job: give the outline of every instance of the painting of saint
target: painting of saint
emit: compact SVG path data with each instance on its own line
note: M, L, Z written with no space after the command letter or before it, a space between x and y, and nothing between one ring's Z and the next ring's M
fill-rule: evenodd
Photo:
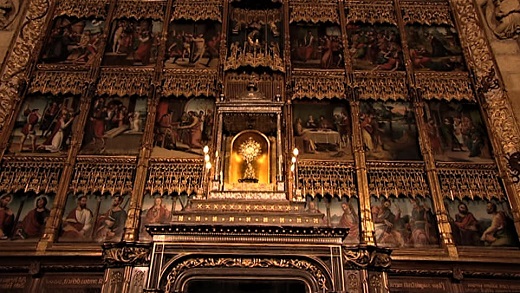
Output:
M105 56L103 60L103 65L112 66L154 66L157 56L157 50L159 43L160 36L162 28L162 22L149 19L143 19L139 20L131 19L116 19L112 25L105 52Z
M169 25L168 39L165 60L165 68L216 68L219 60L220 40L220 23L212 21L207 21L187 22L177 21Z
M50 154L59 155L65 153L68 149L72 132L72 126L78 114L77 110L79 105L79 100L73 97L51 96L36 95L26 97L22 106L22 109L17 117L11 136L9 151L11 153L27 153Z
M98 54L104 27L104 21L99 19L80 19L64 16L55 19L48 38L44 45L40 60L42 63L57 64L90 65Z
M502 247L515 247L519 245L518 237L515 228L508 202L493 200L489 201L477 199L473 200L469 200L455 201L445 200L445 205L448 211L450 223L452 228L452 234L456 245L465 246L479 246Z
M340 199L336 197L331 199L330 210L330 223L332 227L345 228L349 228L349 233L345 240L345 243L359 243L359 230L360 220L359 215L358 200L355 198L348 199L344 198Z
M432 210L432 201L428 198L411 198L401 197L397 198L393 197L387 198L383 197L377 198L372 196L371 201L371 211L375 229L376 244L380 246L391 247L418 247L439 246L438 230L434 214Z
M80 154L89 154L120 155L124 154L129 155L137 154L139 149L146 119L146 101L144 98L132 97L107 97L103 96L95 98L91 107L89 117L86 124L85 134L83 140L83 145Z
M206 98L193 98L188 100L184 99L163 99L158 103L154 132L154 147L152 152L152 156L161 157L191 158L201 157L203 155L202 148L211 142L213 127L213 121L214 101Z
M436 160L443 161L474 162L492 162L492 157L491 148L486 129L477 104L468 102L453 101L449 102L432 100L425 105L425 117L427 129L427 133L434 156Z
M291 52L291 58L292 62L296 68L310 68L333 69L341 69L344 65L344 50L341 38L341 30L339 26L331 25L292 24L290 28Z
M50 208L53 202L48 202L52 199L45 195L40 195L42 196L30 197L25 198L24 205L20 204L20 215L15 234L12 239L39 239L43 234L45 229L45 225L50 214ZM33 204L26 204L31 203Z
M141 240L151 240L151 236L147 233L145 225L150 224L162 224L169 223L172 217L172 212L176 208L173 206L174 202L170 196L163 197L159 196L154 197L145 197L143 205L143 210L141 218L141 226L139 238Z
M455 29L451 27L439 26L424 26L415 25L413 26L406 26L407 35L411 61L415 70L422 71L461 71L465 70L464 60L461 47Z
M349 49L353 62L353 66L355 70L372 70L389 71L404 70L404 63L400 37L397 27L389 25L350 24L346 26L349 42Z
M293 107L293 124L294 146L300 150L300 158L305 159L340 160L347 160L352 159L352 149L351 147L352 137L350 113L345 105L333 102L329 102L309 103L303 102L301 103L295 103Z
M414 112L409 103L405 102L373 102L367 101L360 104L361 111L360 120L361 131L366 155L368 160L419 160L420 156Z

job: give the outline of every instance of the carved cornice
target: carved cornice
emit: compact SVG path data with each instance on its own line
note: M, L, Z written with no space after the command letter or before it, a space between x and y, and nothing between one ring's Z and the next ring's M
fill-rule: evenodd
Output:
M263 25L267 24L271 22L276 24L282 20L281 15L281 9L253 10L237 8L234 8L231 13L231 20L237 24L242 25L248 26L253 22L257 22L258 24Z
M102 71L99 82L97 86L97 95L104 95L102 94L122 96L131 95L146 96L149 92L151 86L151 82L153 71L146 69L124 68L126 69L108 69Z
M112 244L108 243L103 245L103 259L104 263L110 267L127 266L139 266L148 265L150 256L151 248L149 244L122 243Z
M419 196L426 197L430 195L430 191L425 176L424 165L418 163L409 165L405 163L392 164L386 167L381 164L367 164L368 189L369 188L370 195L390 197L392 195L397 197L401 194L413 197Z
M77 163L90 164L136 164L137 161L135 157L131 156L121 157L97 156L83 155L82 156L78 156L76 161Z
M390 267L391 263L391 250L382 248L378 248L371 246L366 247L361 247L354 249L342 248L342 252L344 264L346 268L355 269L386 269Z
M293 94L292 99L314 98L317 99L329 99L336 98L345 99L345 75L341 72L327 72L326 74L322 72L309 72L305 74L299 74L295 72L292 79L293 85Z
M166 1L119 1L116 7L116 11L113 18L127 18L144 19L148 19L163 20L164 18L165 9Z
M19 34L15 36L16 40L12 46L4 65L4 70L1 76L0 89L0 132L3 131L7 116L11 114L13 109L17 102L19 91L27 81L26 71L33 56L34 50L41 35L41 32L44 31L45 17L49 11L51 1L47 0L35 0L29 2L26 14L24 18L21 22Z
M214 20L222 23L222 1L217 0L199 1L184 0L174 1L174 8L172 16L172 20L183 19L198 21L199 20Z
M436 99L440 100L442 99L451 101L452 100L456 100L460 101L463 100L474 101L474 95L470 83L470 79L467 73L457 74L422 73L416 73L415 75L416 87L421 89L422 96L421 97L428 100Z
M164 74L164 82L162 94L164 96L183 96L187 97L196 96L217 97L216 81L217 77L217 72L212 70L185 71L169 70Z
M50 93L54 95L63 94L67 94L80 95L85 88L88 77L88 72L74 72L52 71L37 71L34 76L30 85L29 92L32 93L38 92L43 93Z
M454 26L452 19L448 2L443 2L427 3L431 5L427 5L422 1L405 1L401 3L403 21L407 24L413 24L415 23L429 25L445 25Z
M457 199L461 200L467 198L473 199L478 198L487 200L496 199L503 200L507 198L501 184L499 175L496 169L492 170L486 169L468 169L464 170L460 169L449 169L439 168L438 173L442 196L452 200Z
M315 161L306 163L302 160L298 166L298 186L302 191L302 195L309 195L313 196L329 194L338 196L355 197L358 195L356 184L356 172L352 163L342 164L338 162L322 163L316 163Z
M196 193L203 187L202 184L204 168L202 159L199 161L189 162L185 161L185 162L180 161L176 164L168 163L151 163L149 168L147 181L145 189L149 194L153 194L157 193L162 194L169 194L186 192L187 194Z
M60 177L63 167L63 158L59 163L56 159L54 162L48 160L48 158L31 159L12 161L7 161L2 164L0 171L0 191L11 192L16 192L20 191L27 192L31 191L37 193L56 193L57 191Z
M389 23L397 26L397 19L395 13L395 8L393 3L388 1L375 1L368 3L359 3L347 1L345 6L347 10L346 17L348 23L360 22L373 24L380 23Z
M354 84L358 91L360 99L378 99L386 101L391 100L408 100L408 91L406 81L406 74L403 72L394 72L390 73L384 72L356 72L355 77Z
M109 1L105 0L86 0L82 1L66 0L62 0L57 3L55 11L54 16L55 17L66 15L70 17L85 18L97 18L106 19L107 13L107 9Z
M317 0L319 1L303 0L294 0L289 2L290 8L290 22L306 22L310 23L329 22L335 23L339 24L340 19L339 17L337 1Z
M131 193L133 189L134 178L136 167L134 163L124 163L120 161L114 161L108 162L98 162L94 163L90 162L78 162L75 166L73 176L69 188L69 190L75 194L79 193L83 193L87 194L92 193L99 193L103 194L108 193L112 195L117 194L124 194Z

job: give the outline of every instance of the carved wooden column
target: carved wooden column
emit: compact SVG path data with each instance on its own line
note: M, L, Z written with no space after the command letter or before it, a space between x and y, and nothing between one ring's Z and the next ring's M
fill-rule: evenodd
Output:
M103 293L141 293L146 285L146 281L149 269L149 264L150 244L105 244L103 247L103 261L106 267L102 290Z
M353 249L343 248L342 252L345 272L346 292L373 293L388 293L389 289L388 278L386 270L391 266L391 250L382 248L378 248L374 246L367 246L361 245L360 247Z
M451 0L450 2L461 39L461 43L465 50L468 65L474 76L474 84L489 126L489 133L494 146L495 156L512 209L517 234L520 235L520 129L514 115L511 104L500 77L492 52L478 16L478 12L473 1Z

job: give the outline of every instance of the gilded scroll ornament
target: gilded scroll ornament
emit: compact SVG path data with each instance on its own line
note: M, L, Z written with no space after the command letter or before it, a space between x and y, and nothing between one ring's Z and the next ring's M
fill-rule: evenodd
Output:
M87 72L42 71L37 71L34 76L30 85L29 92L34 93L38 92L43 93L50 93L55 95L60 94L67 94L80 95L85 88L88 75Z
M172 20L183 19L196 21L203 20L214 20L222 23L222 1L217 1L213 0L211 1L175 1L173 14L172 15Z
M298 168L298 188L302 190L302 194L314 196L328 194L340 197L354 197L358 196L356 184L355 171L353 164L349 163L329 162L314 162L300 161Z
M150 89L153 71L147 70L127 70L115 69L113 70L103 70L101 74L99 82L97 86L97 95L104 95L102 94L122 96L131 95L146 96Z
M150 249L149 247L121 246L123 247L111 246L105 246L103 252L103 257L104 263L110 266L121 265L134 265L134 266L146 264L149 261Z
M135 172L136 168L134 158L125 159L108 158L95 160L79 159L75 167L71 183L68 189L75 194L80 193L88 194L98 192L102 194L109 193L112 195L117 194L126 194L132 192Z
M466 73L462 74L444 74L438 73L434 74L424 73L416 73L415 77L416 81L416 87L421 89L422 98L429 100L434 99L456 100L459 101L463 100L472 101L474 100L474 96L469 77Z
M179 160L157 161L152 161L150 165L145 189L148 194L164 194L185 193L190 194L198 192L202 188L204 171L203 160L187 159L177 159Z
M313 23L324 22L339 23L340 17L339 19L338 6L336 2L330 1L318 0L320 1L299 0L301 1L290 1L290 23L297 22L304 22Z
M467 198L473 199L478 198L487 200L496 199L503 200L507 198L501 185L498 173L494 165L468 165L464 166L460 164L455 165L446 163L447 164L439 164L438 169L438 174L443 197L453 200L457 199L461 200Z
M483 10L485 21L490 29L497 38L504 39L517 37L520 33L520 2L516 0L503 0L499 1L485 0L478 0L477 3Z
M373 24L380 23L387 23L397 25L397 19L395 13L394 5L392 2L384 1L377 1L373 2L370 2L370 4L364 3L355 3L347 2L346 6L347 10L346 16L349 23L360 22Z
M54 16L55 17L66 15L70 17L85 18L98 18L105 19L106 17L109 1L105 0L92 0L82 1L66 0L64 1L58 1L55 11Z
M386 249L377 248L371 246L367 247L363 247L354 250L350 249L344 248L342 250L343 259L345 267L355 269L376 268L380 269L389 268L391 264L390 250Z
M414 2L405 2L401 4L402 9L403 21L407 24L413 24L415 23L429 25L443 25L454 26L450 12L449 4L446 2L436 2L435 5L426 5L422 2Z
M394 72L390 73L382 72L374 73L372 72L355 73L355 78L354 85L358 88L359 98L362 99L379 99L384 101L393 100L408 100L408 89L406 83L406 74L403 72Z
M194 72L186 72L183 74L179 74L179 72L173 71L167 71L164 77L163 96L183 96L187 97L196 96L217 97L217 90L215 86L217 75L215 71L208 70L200 71L201 70Z
M322 289L324 292L328 290L328 286L327 273L322 271L322 269L306 260L294 259L287 259L283 258L279 259L273 258L268 259L264 258L191 258L180 263L173 267L167 277L165 292L173 292L174 285L178 276L182 273L188 270L198 268L279 268L304 270L313 276L316 280L320 289Z
M39 39L45 23L45 16L47 15L50 5L50 0L36 0L30 2L25 18L23 19L20 31L4 65L4 72L2 73L0 87L0 126L0 131L2 131L7 117L12 111L18 97L20 86L26 82L27 78L25 71L30 62L35 47Z
M371 195L390 197L391 195L398 196L402 194L413 197L419 196L426 197L430 195L430 191L426 179L423 165L419 163L410 163L406 164L400 163L387 164L383 163L369 163L367 166L368 170L367 174L368 178L368 188Z
M166 1L120 1L116 7L114 18L123 18L148 19L163 20L164 16Z
M27 192L31 191L37 193L55 193L57 192L59 180L63 166L63 164L58 158L36 157L31 157L33 158L23 160L6 158L6 162L4 162L0 170L0 190L7 192L16 192L20 191Z
M230 54L224 62L224 70L238 69L243 66L250 66L255 68L262 66L270 68L276 71L285 72L285 65L280 55L280 51L277 44L273 42L268 46L263 47L261 46L250 46L248 49L246 46L242 46L238 41L230 45ZM258 44L258 40L253 44Z
M341 74L335 74L311 73L307 75L293 75L293 99L313 98L320 99L345 98L345 77Z

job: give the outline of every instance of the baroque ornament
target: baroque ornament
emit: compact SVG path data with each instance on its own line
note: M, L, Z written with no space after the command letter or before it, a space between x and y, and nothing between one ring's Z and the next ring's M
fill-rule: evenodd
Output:
M124 246L122 247L112 247L104 248L103 253L103 259L106 264L111 265L138 265L147 263L149 259L150 249L149 247L140 247Z
M364 247L354 250L343 248L342 251L343 259L345 267L355 269L377 268L382 269L389 268L391 264L391 258L390 256L391 250L372 247L370 246L368 247Z

